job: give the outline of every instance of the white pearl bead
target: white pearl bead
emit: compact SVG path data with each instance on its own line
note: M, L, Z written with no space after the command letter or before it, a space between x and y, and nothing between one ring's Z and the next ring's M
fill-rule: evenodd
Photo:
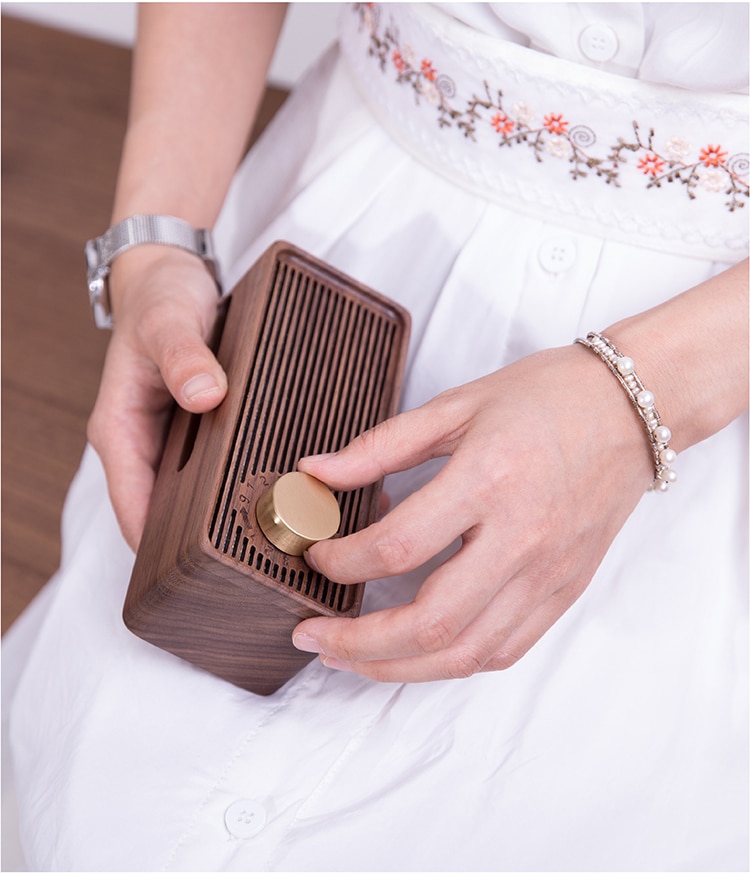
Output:
M668 447L662 450L661 450L659 454L660 460L663 464L670 465L675 461L677 457L677 453L671 448Z
M644 409L649 407L654 404L654 396L649 390L643 389L637 396L637 402L640 407Z
M621 356L617 361L616 365L619 372L623 375L629 374L633 372L634 368L634 363L632 359L626 356Z
M669 483L665 481L661 480L657 480L653 485L653 490L659 493L664 493L668 491L669 487Z
M668 427L664 425L660 425L654 430L654 434L657 440L662 443L668 443L672 436L672 432Z

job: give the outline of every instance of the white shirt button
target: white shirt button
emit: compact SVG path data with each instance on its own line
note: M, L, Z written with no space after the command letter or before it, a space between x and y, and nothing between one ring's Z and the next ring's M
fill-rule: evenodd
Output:
M611 60L617 52L619 47L618 39L614 30L605 24L593 24L586 27L579 36L579 45L583 55L591 61L604 62Z
M235 838L247 839L257 835L265 826L267 819L266 809L260 802L254 799L241 799L233 803L226 809L224 818L227 829Z
M538 260L543 269L552 274L557 274L567 271L574 264L576 257L576 248L574 240L567 236L558 236L550 238L541 244L538 251Z

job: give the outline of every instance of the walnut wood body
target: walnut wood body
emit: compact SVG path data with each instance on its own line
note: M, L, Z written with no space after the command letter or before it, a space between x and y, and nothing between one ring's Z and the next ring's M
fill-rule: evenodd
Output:
M299 621L317 615L354 616L359 613L365 583L343 587L312 571L301 557L286 556L265 539L255 520L255 503L279 476L293 469L299 456L337 450L357 434L396 412L408 341L409 315L397 305L284 242L270 248L232 292L217 354L228 375L228 396L215 411L194 417L177 408L169 432L142 540L122 613L127 627L140 637L254 693L270 695L314 657L293 648L290 635ZM337 496L343 514L339 537L365 526L376 518L382 482Z

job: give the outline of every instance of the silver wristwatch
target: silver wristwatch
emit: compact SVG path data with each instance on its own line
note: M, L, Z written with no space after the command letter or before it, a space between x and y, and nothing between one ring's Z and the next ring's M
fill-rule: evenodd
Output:
M89 296L96 325L100 328L111 328L113 323L108 281L111 264L115 257L128 249L141 244L159 244L177 247L196 255L203 260L216 283L221 297L221 289L210 230L195 229L187 222L172 216L160 215L136 215L125 219L111 227L102 235L87 242L85 248Z

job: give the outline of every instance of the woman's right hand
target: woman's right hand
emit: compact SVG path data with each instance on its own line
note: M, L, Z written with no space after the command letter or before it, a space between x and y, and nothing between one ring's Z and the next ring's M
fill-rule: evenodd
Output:
M107 353L97 399L88 424L88 439L99 454L105 469L110 497L124 537L134 552L140 542L161 454L173 399L189 412L203 413L217 406L227 393L226 375L207 345L217 314L217 286L204 265L196 256L164 246L142 246L120 255L113 265L110 281L115 326Z

